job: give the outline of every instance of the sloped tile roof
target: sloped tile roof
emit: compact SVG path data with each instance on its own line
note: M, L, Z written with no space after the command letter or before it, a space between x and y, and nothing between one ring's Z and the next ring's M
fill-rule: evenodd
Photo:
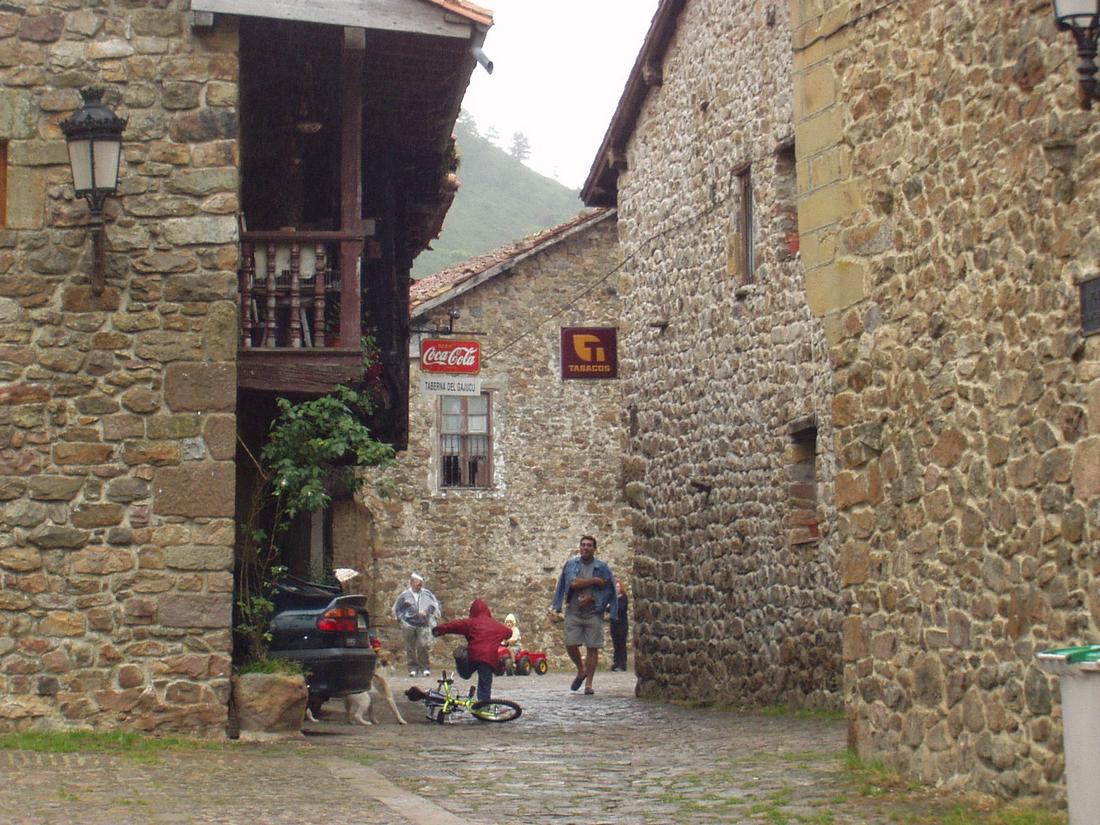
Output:
M465 0L428 0L428 2L485 26L492 26L493 22L492 12L488 9L476 5Z
M470 283L476 279L479 283L509 269L520 260L538 252L562 239L573 231L603 219L612 210L598 209L581 215L564 223L455 265L413 282L410 288L410 316L417 316L419 308L430 303L435 306L475 285Z

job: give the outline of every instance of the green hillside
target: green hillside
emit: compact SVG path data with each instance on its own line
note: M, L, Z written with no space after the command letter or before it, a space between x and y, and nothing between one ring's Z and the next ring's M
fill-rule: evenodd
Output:
M464 114L459 120L455 130L460 161L458 175L462 184L446 217L441 236L432 243L432 248L416 258L411 277L420 278L572 218L584 209L577 192L528 168L518 159L480 135L473 120Z

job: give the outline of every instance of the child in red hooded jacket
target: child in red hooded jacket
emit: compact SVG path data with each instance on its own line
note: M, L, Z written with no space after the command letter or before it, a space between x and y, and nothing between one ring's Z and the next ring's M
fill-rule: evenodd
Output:
M511 636L512 629L494 619L487 604L482 599L475 599L471 605L468 618L453 621L438 625L431 630L433 636L449 634L463 635L467 640L467 654L465 659L456 656L456 670L462 678L469 679L476 670L478 676L477 695L478 701L490 701L494 671L498 660L497 654L499 646Z

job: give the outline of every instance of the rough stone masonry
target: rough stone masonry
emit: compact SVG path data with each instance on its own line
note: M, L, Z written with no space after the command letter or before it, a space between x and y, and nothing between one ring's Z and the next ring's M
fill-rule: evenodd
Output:
M64 724L220 733L225 723L231 644L236 357L237 65L235 32L193 36L184 1L144 4L115 2L7 4L0 11L0 142L7 166L7 218L0 239L0 728L54 727ZM107 202L107 286L98 297L81 275L92 267L87 204L74 198L65 143L57 124L80 105L79 87L105 86L107 102L127 119L118 197Z

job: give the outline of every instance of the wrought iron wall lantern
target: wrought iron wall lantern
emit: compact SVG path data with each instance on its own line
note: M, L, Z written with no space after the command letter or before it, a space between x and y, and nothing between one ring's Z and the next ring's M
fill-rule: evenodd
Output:
M104 90L100 88L88 88L80 91L84 103L72 116L58 124L65 136L76 196L87 198L91 215L94 255L94 267L91 282L93 294L100 294L104 291L105 243L102 209L107 196L115 194L117 190L123 131L128 120L118 117L102 100Z
M1080 62L1077 69L1081 100L1083 108L1090 109L1093 100L1100 99L1100 89L1095 76L1097 72L1096 61L1098 36L1100 36L1100 0L1052 0L1056 26L1059 30L1070 31L1075 39Z

